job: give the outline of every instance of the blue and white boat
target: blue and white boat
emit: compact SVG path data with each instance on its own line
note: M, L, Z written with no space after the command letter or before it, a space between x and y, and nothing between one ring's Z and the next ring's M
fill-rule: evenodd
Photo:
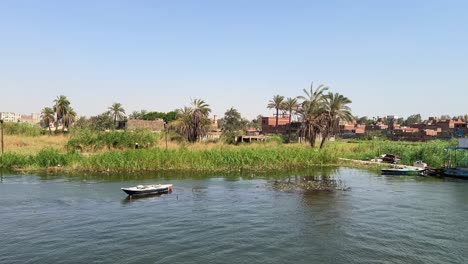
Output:
M144 195L155 194L168 193L172 192L172 184L158 184L154 185L138 185L134 187L121 188L124 192L130 196L137 195Z
M468 179L468 168L445 168L444 171L443 170L445 176L458 178L467 179Z
M448 177L453 177L465 179L468 179L468 138L460 138L458 146L454 147L449 147L445 149L444 154L444 161L445 165L443 171L444 175Z
M383 175L424 175L425 169L423 168L413 168L401 167L403 168L386 169L382 169L381 171Z

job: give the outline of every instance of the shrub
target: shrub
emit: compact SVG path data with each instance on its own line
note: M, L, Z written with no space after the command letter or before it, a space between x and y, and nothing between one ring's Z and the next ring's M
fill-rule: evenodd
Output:
M4 133L7 135L16 135L33 136L37 136L41 135L42 131L40 127L26 123L5 122L4 125Z
M153 146L158 141L158 136L152 132L147 130L125 131L111 131L107 132L101 131L95 131L87 129L74 131L71 136L67 144L67 149L73 149L91 151L99 150L104 148L111 149L123 149L134 148L136 143L142 148Z

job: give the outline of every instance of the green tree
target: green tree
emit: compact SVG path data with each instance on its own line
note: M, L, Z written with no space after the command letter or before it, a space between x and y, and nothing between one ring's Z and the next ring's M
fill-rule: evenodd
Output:
M336 93L328 93L324 98L324 109L326 114L325 125L322 130L322 138L320 146L320 149L322 149L324 145L326 140L329 138L330 134L335 134L339 124L339 121L352 121L354 118L351 112L351 108L347 105L353 102L346 97L340 94Z
M291 128L292 116L295 111L297 111L297 110L299 106L297 98L291 98L289 96L283 104L284 110L286 110L289 114L288 132L288 136L287 140L288 144L290 142L291 134Z
M135 119L139 120L143 119L143 118L148 112L146 110L143 110L139 111L134 111L129 115L129 119Z
M194 99L191 103L191 107L184 107L178 110L177 119L170 124L170 127L174 129L178 133L182 136L186 138L189 142L193 143L197 141L203 137L207 133L211 123L208 116L211 111L208 104L204 101L200 99Z
M72 107L68 106L66 108L65 114L63 117L63 124L67 129L69 131L70 126L75 122L77 114L76 113Z
M50 136L52 134L50 125L53 123L54 123L55 119L54 115L55 113L53 109L49 107L45 107L41 112L41 118L45 126L48 127L49 133Z
M80 117L76 120L74 124L74 128L79 129L84 129L89 127L89 121L86 117L82 116Z
M410 125L417 124L423 123L422 122L422 118L420 114L413 114L415 115L411 115L405 120L404 124L408 126Z
M101 114L100 115L91 117L89 120L89 124L90 128L94 130L101 131L111 129L115 127L115 123L113 122L113 118L110 113L111 112L105 112Z
M356 116L355 119L357 120L357 124L364 125L369 125L373 124L374 121L373 120L368 118L367 116L359 117Z
M148 112L143 115L141 119L146 120L151 120L162 119L167 123L168 123L176 119L177 117L177 111L171 111L166 113L164 112Z
M114 126L117 127L117 121L120 121L124 119L125 117L125 111L123 107L120 103L114 103L113 105L108 108L109 112L112 117L114 122Z
M278 124L279 114L279 110L283 110L284 107L283 102L284 104L284 96L276 95L275 95L272 100L270 100L267 107L269 108L267 109L275 109L276 113L276 120L275 129L275 133L278 134Z
M231 144L235 143L235 139L239 134L239 130L241 130L243 124L241 114L234 108L232 107L226 111L224 115L222 128L223 138L224 136L226 142L230 144Z
M62 124L62 132L64 132L64 128L65 126L63 123L63 118L66 114L67 109L70 105L70 102L65 95L60 95L53 101L54 103L53 110L56 114L56 129L58 128L59 124Z
M309 90L303 89L305 96L299 96L298 99L303 100L297 112L301 115L303 124L302 125L303 129L302 130L303 137L309 142L311 147L314 147L317 136L323 128L324 122L326 119L326 114L324 93L330 88L321 84L314 91L313 87L313 83L312 83Z

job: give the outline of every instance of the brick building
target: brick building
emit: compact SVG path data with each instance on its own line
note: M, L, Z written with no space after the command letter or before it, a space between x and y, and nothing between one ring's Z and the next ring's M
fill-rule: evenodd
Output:
M126 129L130 130L143 129L147 129L155 132L159 132L164 130L165 123L163 119L149 120L141 120L131 119L127 121L126 125Z

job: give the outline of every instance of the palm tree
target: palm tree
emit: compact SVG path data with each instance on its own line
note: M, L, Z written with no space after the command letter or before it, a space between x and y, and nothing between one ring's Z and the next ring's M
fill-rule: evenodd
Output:
M292 117L293 111L295 111L297 110L299 105L298 102L297 98L292 98L288 97L284 103L283 105L285 110L289 112L289 116L288 135L288 143L290 142L291 126Z
M204 100L200 99L193 99L192 104L193 110L191 116L191 122L190 127L191 129L189 139L190 142L196 142L199 138L203 136L207 133L210 122L208 117L211 110L208 105Z
M320 145L320 149L322 149L326 140L329 136L330 133L335 133L340 120L346 121L350 121L354 119L354 118L351 112L351 108L347 105L353 102L348 98L342 95L337 93L333 94L334 93L328 93L325 97L325 108L327 115L325 128L323 130L322 136L322 140Z
M314 148L317 135L321 130L324 124L324 115L325 111L324 102L324 92L328 90L329 88L323 85L319 85L314 91L313 87L313 83L312 83L309 90L303 89L305 96L299 96L298 98L303 100L299 108L298 113L302 116L303 122L303 135L309 142L312 148L313 146Z
M114 125L117 126L117 120L122 120L125 116L125 111L123 107L120 103L115 103L110 107L108 108L109 112L113 118L114 122Z
M62 133L64 130L63 118L66 114L66 111L68 106L70 105L70 102L65 95L60 95L53 101L54 103L53 110L56 114L56 128L58 128L60 121L62 124Z
M270 100L267 107L269 108L267 109L275 109L276 111L276 118L275 133L278 134L278 126L279 110L282 110L284 107L283 102L284 104L284 96L276 95L275 95L272 100Z
M177 119L171 123L171 127L175 129L177 133L184 136L189 142L195 142L207 133L210 123L208 116L211 111L208 104L204 101L200 99L194 99L191 103L191 107L184 107L177 110Z
M64 114L63 121L64 125L67 129L67 131L69 131L69 127L75 122L77 114L76 113L72 107L68 106L67 105L65 116Z
M185 106L185 107L178 109L177 110L177 119L173 121L169 124L169 127L173 129L179 134L183 136L188 139L190 132L191 117L192 115L193 109L189 107Z
M192 104L193 109L196 110L200 111L201 113L207 117L211 111L210 107L209 109L209 104L207 104L204 100L200 99L194 99L191 104Z
M55 114L54 110L53 109L49 107L45 107L41 112L41 118L45 125L48 127L49 131L49 135L51 135L51 129L50 124L52 124L55 120L54 114Z

